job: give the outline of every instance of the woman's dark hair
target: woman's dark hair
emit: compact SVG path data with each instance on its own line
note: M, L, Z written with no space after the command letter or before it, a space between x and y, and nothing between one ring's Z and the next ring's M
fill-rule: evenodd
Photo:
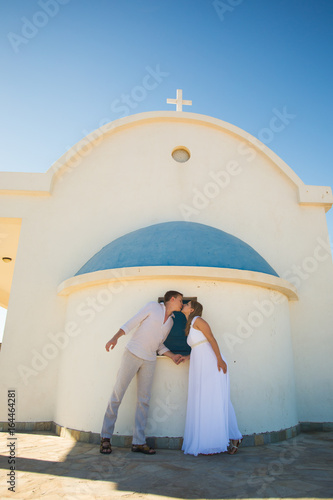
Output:
M179 296L181 296L182 298L183 294L182 293L175 291L167 291L164 296L164 304L165 304L169 301L170 301L172 297L177 298Z
M190 302L192 310L193 309L195 310L190 314L186 324L185 331L186 336L188 336L190 329L191 323L194 317L199 316L201 317L202 315L203 310L203 306L198 302L195 300L191 300Z

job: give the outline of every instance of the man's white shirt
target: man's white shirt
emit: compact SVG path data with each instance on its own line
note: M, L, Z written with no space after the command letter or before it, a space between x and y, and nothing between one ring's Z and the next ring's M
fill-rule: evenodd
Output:
M163 343L168 335L173 325L173 319L174 315L169 316L164 324L165 313L166 309L164 303L150 302L120 328L127 334L136 327L136 330L126 347L131 353L140 358L153 362L156 358L156 351L160 355L170 350L163 345Z

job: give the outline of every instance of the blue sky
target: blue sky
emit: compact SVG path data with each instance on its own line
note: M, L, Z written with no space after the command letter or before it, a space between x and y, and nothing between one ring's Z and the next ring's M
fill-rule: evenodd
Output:
M0 1L0 54L2 65L0 84L0 119L1 171L45 172L57 159L79 140L102 124L128 114L154 110L174 110L165 99L175 97L177 88L183 88L183 99L192 99L193 105L183 110L212 116L231 123L262 139L275 109L293 115L284 130L267 139L267 145L289 165L306 184L333 186L331 145L333 104L332 95L333 2L329 0L128 0L13 0L4 2ZM158 73L157 86L141 94L138 90L151 72ZM333 208L327 215L330 236L333 241Z

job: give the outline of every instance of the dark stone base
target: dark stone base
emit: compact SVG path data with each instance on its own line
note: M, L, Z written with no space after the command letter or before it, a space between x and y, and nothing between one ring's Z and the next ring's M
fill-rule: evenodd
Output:
M314 422L301 422L300 425L301 431L302 433L311 432L328 432L333 431L333 422L316 423Z
M301 422L295 426L278 431L274 431L257 434L245 435L243 441L242 446L256 446L283 441L294 437L301 432L333 431L333 422L318 423L314 422ZM47 422L17 422L15 432L19 433L21 432L26 433L30 432L37 433L49 432L62 437L69 437L77 441L100 444L100 435L97 433L81 431L67 428L59 425L51 421ZM174 450L181 449L183 437L147 437L147 444L158 449L172 449ZM117 447L130 447L132 442L132 436L114 435L112 439L112 444ZM0 432L8 432L8 423L0 422Z

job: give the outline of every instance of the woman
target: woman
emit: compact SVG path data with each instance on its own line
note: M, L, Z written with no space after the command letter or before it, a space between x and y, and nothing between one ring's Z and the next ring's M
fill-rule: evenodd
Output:
M242 440L242 435L238 428L235 413L230 400L229 379L227 372L227 366L221 355L218 345L207 322L201 318L203 308L201 304L193 300L183 306L182 311L187 319L185 332L187 336L187 343L193 348L189 356L183 357L186 359L190 358L188 398L184 439L182 449L185 454L191 454L196 456L200 454L213 454L227 451L230 455L236 453Z

